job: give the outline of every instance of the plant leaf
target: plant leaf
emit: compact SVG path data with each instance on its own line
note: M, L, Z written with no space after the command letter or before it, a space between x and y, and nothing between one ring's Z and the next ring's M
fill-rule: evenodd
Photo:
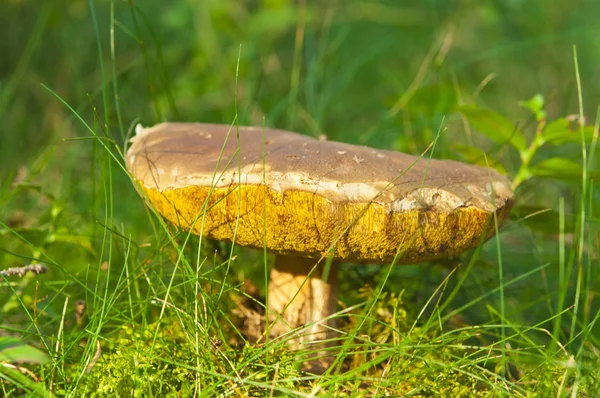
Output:
M549 177L573 181L574 178L582 176L583 170L581 165L571 160L559 157L553 157L542 161L530 167L531 174L540 177ZM596 173L587 173L591 175Z
M562 145L568 143L581 143L581 135L579 129L573 127L572 122L565 118L560 118L549 123L543 131L542 134L544 141L553 145ZM592 141L594 134L594 126L584 126L584 137L586 144Z
M486 109L476 108L477 107L463 107L459 110L467 119L473 127L496 143L501 144L509 143L514 147L521 152L525 151L527 147L526 141L521 132L513 122L498 113Z
M49 362L50 360L49 356L44 352L39 349L25 343L17 338L8 336L0 337L0 362L17 363L33 363L40 364Z
M531 111L535 116L538 122L546 118L546 113L544 110L544 105L545 103L544 98L541 94L537 94L529 100L525 101L519 102L519 105Z

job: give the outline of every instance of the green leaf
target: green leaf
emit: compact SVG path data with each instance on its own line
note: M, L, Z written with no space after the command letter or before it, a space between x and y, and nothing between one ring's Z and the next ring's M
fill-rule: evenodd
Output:
M518 102L520 106L529 110L535 115L537 121L540 121L546 118L546 113L544 110L544 97L540 94L538 94L529 100L527 101Z
M44 352L23 342L17 338L8 336L0 337L0 362L17 363L34 363L38 364L50 362L49 356Z
M581 135L579 129L572 122L565 118L560 118L549 123L543 131L542 134L544 141L553 145L562 145L568 143L581 143ZM584 137L586 144L592 141L594 134L594 126L584 126Z
M542 132L542 138L547 142L555 144L557 140L561 139L563 137L568 136L573 134L573 132L570 128L570 122L565 118L560 118L551 122L546 126Z
M583 170L581 165L572 161L571 160L559 157L554 157L542 161L530 167L531 174L540 177L551 177L559 179L565 179L572 180L576 177L581 177Z
M513 122L501 115L490 110L473 107L463 107L459 110L467 119L473 127L496 143L501 145L509 143L514 147L521 152L525 151L527 147L526 141L521 132Z

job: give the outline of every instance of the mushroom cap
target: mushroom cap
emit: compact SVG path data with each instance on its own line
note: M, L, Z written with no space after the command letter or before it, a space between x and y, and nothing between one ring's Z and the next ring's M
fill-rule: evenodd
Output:
M279 254L297 254L317 258L331 254L336 259L364 263L388 263L396 259L396 264L410 264L456 255L479 244L494 234L494 212L499 223L507 218L514 199L509 180L492 169L453 161L421 158L397 152L316 139L295 133L269 128L192 123L163 123L149 128L138 127L126 156L127 167L158 212L171 222L195 233L216 239L232 241L240 245L266 249Z

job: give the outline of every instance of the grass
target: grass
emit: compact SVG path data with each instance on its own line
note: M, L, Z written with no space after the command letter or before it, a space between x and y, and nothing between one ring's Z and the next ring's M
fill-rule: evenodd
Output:
M598 5L581 0L581 6L535 2L350 1L317 3L284 1L146 2L34 2L26 0L0 4L0 127L0 270L40 263L48 269L44 275L0 276L0 392L7 396L97 395L370 396L595 396L600 394L599 251L598 137L600 85L597 81ZM260 307L272 258L263 252L203 240L167 226L140 198L124 170L122 156L131 127L140 120L147 126L167 119L274 126L335 140L420 154L435 141L434 156L494 167L512 178L518 200L510 220L491 241L451 263L398 267L343 264L338 315L343 326L336 365L321 377L300 371L298 357L286 349L285 338L254 344L243 335L243 314Z

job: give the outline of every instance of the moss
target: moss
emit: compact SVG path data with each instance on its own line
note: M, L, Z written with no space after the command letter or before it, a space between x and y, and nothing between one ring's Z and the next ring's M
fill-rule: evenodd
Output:
M181 392L189 392L194 379L188 367L193 366L194 356L187 350L177 348L186 345L184 336L181 328L162 326L155 344L152 345L157 324L153 324L147 328L142 329L125 326L121 328L116 339L103 347L103 354L95 365L87 381L87 387L90 396L144 396L149 393L160 396L180 396Z
M124 326L119 330L117 338L103 346L103 353L86 380L87 395L94 397L124 396L131 397L149 396L172 397L192 396L197 385L202 392L212 391L215 395L239 391L252 396L261 391L274 379L289 380L277 384L278 388L295 388L293 378L299 374L295 369L290 353L284 350L274 351L269 357L269 363L282 363L277 368L266 363L260 348L246 345L239 349L225 347L210 341L201 347L199 356L195 354L195 349L178 323L167 324L163 322L158 330L157 339L154 338L158 324L152 324L143 329ZM241 385L231 381L239 378L253 381L250 383Z

